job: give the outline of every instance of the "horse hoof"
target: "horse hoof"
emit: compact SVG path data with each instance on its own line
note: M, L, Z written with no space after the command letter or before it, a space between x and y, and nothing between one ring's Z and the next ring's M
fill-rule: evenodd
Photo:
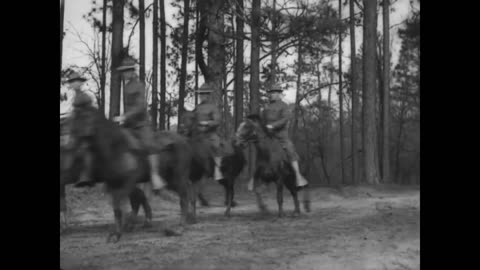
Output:
M196 224L197 222L195 217L191 216L187 216L186 221L187 224Z
M235 201L232 201L231 206L231 207L235 207L239 204ZM225 202L225 206L228 206L228 202Z
M121 236L121 233L115 232L111 232L107 238L107 243L116 243L120 240Z
M282 212L279 212L278 214L278 218L282 218L286 215Z
M130 223L131 224L126 225L124 229L125 232L132 232L134 229L134 224Z
M310 201L304 201L304 208L306 212L310 212L311 210L311 205Z
M261 208L260 206L260 213L263 215L268 215L269 213L269 211L266 206L262 206Z
M209 207L210 206L208 202L206 201L200 201L200 205L203 207Z
M181 236L181 234L171 229L164 229L163 231L164 235L168 237L177 236Z
M300 212L298 211L294 211L292 216L295 217L296 217L300 216Z
M143 227L144 228L152 228L153 227L151 221L148 221L148 220L144 222Z
M226 211L224 215L226 216L224 217L230 218L231 216L230 211Z

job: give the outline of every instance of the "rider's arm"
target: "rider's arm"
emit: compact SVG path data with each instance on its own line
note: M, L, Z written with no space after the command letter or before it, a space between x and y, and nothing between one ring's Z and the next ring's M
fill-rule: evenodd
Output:
M134 99L134 106L127 112L123 115L125 119L126 120L127 120L140 114L144 113L146 109L145 90L145 86L144 84L140 82L140 83L136 84L134 88L132 91L133 93L131 94Z
M212 119L208 121L208 125L212 127L216 127L220 125L221 117L219 109L215 105L211 105L214 107L212 114Z
M282 128L287 124L291 117L291 114L287 104L283 103L282 103L280 111L280 119L269 124L275 129Z

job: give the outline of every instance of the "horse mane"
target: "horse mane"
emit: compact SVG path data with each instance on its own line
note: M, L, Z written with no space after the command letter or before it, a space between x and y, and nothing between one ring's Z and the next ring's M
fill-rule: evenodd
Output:
M261 118L259 114L249 114L246 118L252 121L254 121L259 123L261 122Z
M127 139L124 135L119 125L108 119L107 119L102 111L94 107L83 108L92 114L94 118L94 140L97 147L101 155L108 159L113 158L116 153L122 151L123 147L127 146Z

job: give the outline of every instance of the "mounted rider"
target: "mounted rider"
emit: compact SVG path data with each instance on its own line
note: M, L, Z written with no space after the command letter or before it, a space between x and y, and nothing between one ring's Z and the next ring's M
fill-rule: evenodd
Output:
M279 84L273 84L267 91L269 98L269 102L261 113L260 116L263 124L272 136L277 139L286 152L289 160L295 172L297 187L302 187L307 185L308 181L304 178L300 172L298 163L299 157L292 142L288 137L288 123L291 118L291 113L286 103L281 100L283 89ZM248 184L248 189L253 191L254 180L252 176Z
M121 63L121 65L116 69L121 72L122 77L125 83L124 86L124 114L114 118L114 121L122 124L126 128L137 138L142 142L149 154L148 158L150 165L150 171L152 188L155 193L165 190L166 182L159 174L159 159L158 155L155 151L156 147L154 143L154 133L148 119L147 108L147 104L145 94L145 84L139 80L139 78L135 71L136 63L134 59L130 57L125 57Z
M204 83L197 91L199 98L199 103L194 110L194 122L195 132L202 134L207 138L210 144L215 165L214 172L214 180L222 180L223 176L220 170L221 160L222 156L221 151L221 145L220 138L218 134L218 128L221 122L221 114L217 106L210 97L210 94L214 91L214 87L208 83Z
M81 155L83 161L83 165L80 177L75 184L76 187L91 186L96 185L91 176L92 166L92 156L88 145L88 140L91 135L91 131L81 126L74 126L68 123L68 118L79 118L84 119L83 114L88 108L94 106L93 100L84 90L84 83L87 79L82 76L77 72L72 72L68 77L67 82L70 88L74 91L74 95L72 103L72 111L63 115L62 120L67 122L68 129L71 134L70 138L66 144L66 148L72 150L77 151L77 153ZM70 168L73 164L74 155L66 155L66 168Z

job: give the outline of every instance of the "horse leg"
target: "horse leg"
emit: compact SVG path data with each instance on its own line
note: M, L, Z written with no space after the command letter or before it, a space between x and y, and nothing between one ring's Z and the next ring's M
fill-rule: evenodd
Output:
M126 220L125 229L125 231L130 232L134 229L135 224L137 220L138 212L144 198L142 198L143 193L144 192L137 188L133 188L135 189L129 194L129 198L132 211L130 213Z
M197 185L198 185L198 191L197 196L200 202L200 205L203 206L207 207L209 206L209 202L208 201L204 196L203 192L204 190L204 186L205 178L202 178Z
M310 188L307 186L303 188L303 201L304 209L307 213L311 211L311 207L310 192Z
M126 198L122 193L121 191L113 191L111 195L112 199L112 205L114 213L115 225L114 231L112 231L109 235L107 239L107 242L118 242L122 234L123 230L123 225L125 224L126 214L125 216L126 210Z
M192 209L193 216L196 216L196 202L197 194L200 194L198 190L199 186L198 183L193 183L192 186L192 190L190 196L191 200L190 201L190 206Z
M224 184L225 189L226 199L227 204L227 208L225 214L225 216L230 217L230 214L231 208L233 205L234 188L234 184L232 179L230 177L226 177L228 178L225 178L225 186Z
M194 195L193 188L189 180L187 179L188 182L187 185L179 190L180 201L181 215L181 223L184 224L192 224L196 223L196 216L192 212L190 208L191 208L191 201L194 199L192 198Z
M143 226L144 228L148 228L152 227L152 209L149 202L151 201L152 195L151 184L149 183L144 183L143 185L143 189L139 190L142 191L144 195L144 199L142 200L141 204L143 208L145 216L145 221Z
M68 228L67 211L65 193L65 185L61 185L60 190L60 232L62 233Z
M294 203L295 210L294 211L294 216L296 216L300 214L300 209L298 197L298 193L296 187L294 186L287 186L292 196Z
M284 216L283 209L283 184L281 181L277 181L276 183L277 189L277 195L278 211L278 217L282 217Z
M267 214L268 212L268 210L261 196L261 189L258 185L254 190L256 197L257 205L259 209L262 214ZM255 179L255 181L259 181L259 179Z

